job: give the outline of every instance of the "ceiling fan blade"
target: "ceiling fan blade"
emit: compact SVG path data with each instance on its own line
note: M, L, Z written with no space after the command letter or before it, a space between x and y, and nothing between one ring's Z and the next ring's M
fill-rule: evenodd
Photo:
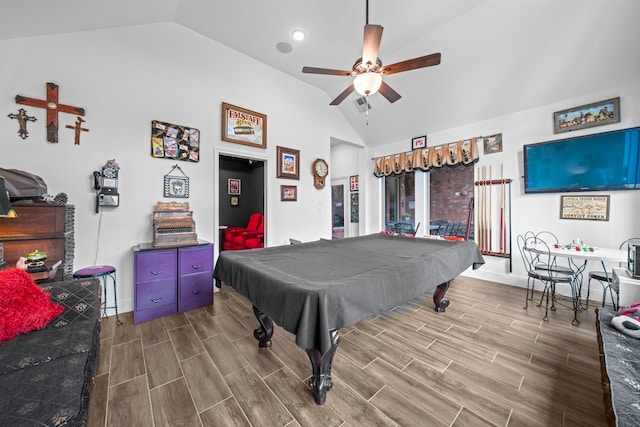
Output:
M305 66L302 70L303 73L320 74L328 75L351 76L353 75L353 71L349 71L329 69L324 68L310 67Z
M355 89L353 85L354 84L352 84L348 87L329 104L332 105L338 105L352 93Z
M428 55L408 60L389 65L384 66L382 70L382 75L388 75L400 72L402 72L425 67L434 66L440 64L441 58L441 53L436 53Z
M394 103L395 102L401 98L401 95L399 94L386 83L387 82L382 81L380 88L379 87L378 92L386 98L390 103Z
M364 28L364 34L363 49L362 62L365 66L368 63L375 66L378 55L383 29L383 27L379 25L371 25L367 24Z

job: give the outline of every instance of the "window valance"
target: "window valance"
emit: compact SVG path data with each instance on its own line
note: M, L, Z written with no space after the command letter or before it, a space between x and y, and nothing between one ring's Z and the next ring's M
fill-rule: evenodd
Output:
M448 165L470 164L476 161L479 157L477 146L477 137L467 140L419 149L408 152L394 154L373 159L374 166L373 171L374 176L379 177L388 176L394 174L400 174L404 172L410 172L418 169L426 171L432 168L437 168Z

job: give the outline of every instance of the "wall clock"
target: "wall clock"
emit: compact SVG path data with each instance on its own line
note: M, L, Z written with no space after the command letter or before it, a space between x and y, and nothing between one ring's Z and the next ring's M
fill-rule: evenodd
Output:
M325 185L325 179L328 174L328 166L327 162L323 159L318 158L313 162L312 167L312 172L314 176L314 186L318 189L323 189Z

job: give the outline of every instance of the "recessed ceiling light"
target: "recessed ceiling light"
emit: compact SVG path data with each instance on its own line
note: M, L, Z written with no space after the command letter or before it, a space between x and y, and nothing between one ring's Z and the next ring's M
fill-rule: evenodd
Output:
M299 41L304 40L305 36L305 33L301 30L294 30L292 33L292 35L293 39Z
M276 46L277 50L282 53L290 53L293 49L293 48L290 43L284 42L278 42Z

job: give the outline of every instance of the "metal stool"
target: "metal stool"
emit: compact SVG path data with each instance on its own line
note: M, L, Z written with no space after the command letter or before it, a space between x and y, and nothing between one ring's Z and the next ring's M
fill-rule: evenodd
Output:
M118 315L116 285L116 268L109 265L99 265L88 267L75 271L73 275L74 278L83 278L96 277L100 279L102 283L103 293L103 300L101 304L103 311L102 316L107 317L106 309L115 309L117 324L119 325L123 324L119 319ZM114 305L107 307L107 277L111 278L112 287L114 295Z

